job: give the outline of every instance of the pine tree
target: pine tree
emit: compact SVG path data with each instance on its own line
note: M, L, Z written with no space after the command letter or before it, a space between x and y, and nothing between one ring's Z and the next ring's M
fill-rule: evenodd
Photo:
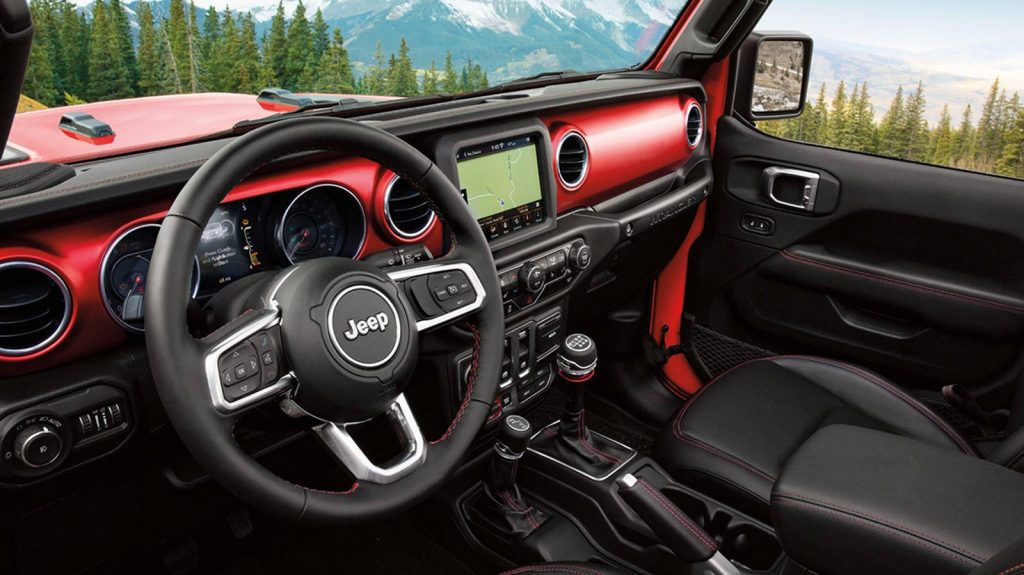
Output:
M407 97L417 95L419 91L416 73L413 68L409 53L409 48L404 36L401 40L399 51L397 58L392 55L392 64L393 68L389 66L389 91L391 95Z
M77 98L86 95L88 84L88 68L87 64L89 52L90 28L84 13L79 13L77 6L68 0L62 0L59 9L59 37L63 48L59 53L62 61L58 68L64 71L61 81L63 93L69 94Z
M208 65L207 75L211 78L212 82L206 89L228 92L240 92L237 66L238 64L239 33L234 16L229 9L225 9L220 18L219 29L219 37L214 46L215 53Z
M982 109L977 128L974 148L973 163L976 169L987 171L991 170L998 152L1003 151L997 147L1000 139L999 128L1000 116L999 105L1000 81L997 77L992 85Z
M117 26L104 0L97 0L93 5L93 12L89 60L89 75L88 98L91 102L131 97L135 93L129 81L128 71L122 59L123 54L117 36Z
M851 111L849 119L849 127L850 139L848 143L848 148L855 151L870 152L874 151L875 145L875 136L874 113L868 92L868 86L866 81L860 85L859 92L855 87L855 96L851 106Z
M312 25L314 44L314 61L319 62L320 58L330 45L331 39L328 26L325 20L321 9L317 8Z
M308 77L304 77L304 73L311 62L315 67L314 52L314 40L312 28L306 15L304 5L300 0L296 7L287 31L287 50L286 73L284 87L290 90L306 89L310 87L305 85L299 86L300 82L310 81Z
M960 125L953 137L951 155L951 165L963 168L969 168L973 156L973 144L975 137L975 132L972 123L972 108L969 103L963 111Z
M173 91L173 86L169 81L169 73L165 46L159 36L159 31L156 26L151 5L146 2L141 2L138 11L139 34L138 53L139 81L138 85L140 94L144 96L151 96L164 94Z
M59 104L63 99L57 89L57 84L54 72L50 44L53 40L48 26L42 25L44 18L34 19L34 23L37 27L31 48L28 66L22 87L22 93L47 106L54 106ZM33 8L39 8L38 3L33 3Z
M127 73L128 81L134 93L138 92L139 71L128 17L120 0L110 0L109 9L114 27L117 45L122 57L122 61Z
M943 107L940 118L932 135L932 142L930 146L930 157L928 161L935 164L945 166L949 166L953 165L952 161L953 149L953 140L954 136L952 128L952 120L949 111L948 105Z
M267 73L271 80L271 84L284 88L288 80L288 66L289 50L285 15L283 2L279 2L277 9L271 23L270 32L263 43L264 49L264 62Z
M888 109L882 119L878 129L878 145L876 149L877 153L886 156L896 156L900 153L899 132L904 123L903 118L904 114L903 87L900 85Z
M217 69L224 55L219 51L222 47L222 39L221 16L212 4L207 10L204 18L201 37L199 43L201 68L203 72L202 83L207 90L214 91L221 90L222 79L219 74L223 71Z
M343 38L340 30L335 28L333 32L333 38L330 44L321 57L318 68L317 81L315 88L317 92L336 94L356 93L355 83L348 53L344 46Z
M830 122L826 144L837 147L843 147L846 141L849 137L848 129L848 106L845 82L840 80L832 101L832 106L830 114Z
M907 100L899 131L898 144L900 148L897 157L910 160L920 161L925 159L928 143L928 126L924 117L926 104L923 89L923 82L919 82L916 90Z
M422 93L428 95L440 93L439 72L436 65L436 60L432 60L429 68L424 72L422 84Z
M451 50L446 52L446 53L443 77L441 86L444 92L450 94L455 94L461 91L458 78L453 63Z
M387 73L386 62L382 45L378 40L373 58L373 62L362 79L362 85L359 92L374 95L381 95L386 93L387 89Z
M1024 176L1024 114L1018 114L1015 120L1015 124L1006 134L1006 143L1000 157L995 165L995 172L1001 175L1020 178Z
M385 73L385 84L384 93L388 95L395 95L398 89L397 84L397 67L398 69L397 59L394 53L391 53L388 59L388 63Z
M268 84L262 76L263 68L256 38L256 31L255 22L250 12L246 13L240 20L236 50L234 51L236 67L237 91L241 93L255 94Z
M179 92L183 92L186 88L192 84L190 74L190 42L184 0L170 0L169 7L169 16L163 26L170 48L169 54L171 66L174 72L176 88Z

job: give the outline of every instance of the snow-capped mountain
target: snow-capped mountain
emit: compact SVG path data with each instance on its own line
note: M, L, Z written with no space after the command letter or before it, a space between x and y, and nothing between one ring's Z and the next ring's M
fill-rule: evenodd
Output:
M357 66L371 62L378 40L386 54L396 51L403 36L409 44L414 65L424 70L433 61L441 68L447 51L451 51L458 67L469 59L481 64L493 83L545 71L572 69L583 71L626 67L643 61L661 39L685 2L680 0L307 0L303 2L310 18L317 8L322 9L329 25L339 27L346 38L346 46ZM277 0L228 0L227 5L234 11L250 11L257 22L257 34L266 31L277 8ZM290 17L299 0L284 0L285 12ZM220 11L224 6L216 0L195 0L200 9L209 1ZM167 0L158 0L157 10L166 9Z

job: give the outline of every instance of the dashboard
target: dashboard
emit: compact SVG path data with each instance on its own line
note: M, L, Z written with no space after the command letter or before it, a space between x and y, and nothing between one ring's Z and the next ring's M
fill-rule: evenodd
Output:
M403 136L427 154L457 185L497 254L551 234L565 214L626 197L646 183L675 174L695 154L685 137L688 110L698 101L700 85L688 84L694 95L672 89L665 94L549 113L542 108L516 118L436 131L426 130ZM279 269L307 259L332 256L360 258L412 249L417 254L441 254L445 249L441 223L412 188L383 167L362 158L313 159L259 172L230 192L202 233L191 280L191 292L200 306L225 287L260 272ZM32 262L52 271L69 292L68 315L59 335L29 354L0 354L0 377L11 377L63 364L126 344L143 331L142 313L148 262L161 220L177 188L165 186L104 209L18 230L17 235L0 236L0 265L14 260ZM513 286L518 267L499 262ZM533 301L531 294L518 294L517 302ZM562 242L567 256L573 245Z

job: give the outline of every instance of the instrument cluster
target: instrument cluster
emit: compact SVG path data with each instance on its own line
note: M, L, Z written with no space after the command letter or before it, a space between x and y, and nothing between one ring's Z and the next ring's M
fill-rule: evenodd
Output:
M218 207L203 231L195 255L191 292L201 303L229 284L260 271L278 269L310 259L334 256L354 258L361 254L367 235L366 211L355 194L345 187L331 183L321 183L303 190L255 197L223 204ZM109 312L117 322L130 331L143 332L143 306L149 262L160 227L159 223L145 223L123 231L108 248L103 259L100 277L103 300Z

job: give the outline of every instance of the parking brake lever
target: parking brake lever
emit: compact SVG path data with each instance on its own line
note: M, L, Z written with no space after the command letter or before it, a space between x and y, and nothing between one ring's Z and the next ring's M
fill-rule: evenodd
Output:
M624 501L655 534L682 562L691 564L691 573L722 575L737 575L741 572L719 552L717 542L672 502L649 483L630 474L626 474L617 480L620 495Z

